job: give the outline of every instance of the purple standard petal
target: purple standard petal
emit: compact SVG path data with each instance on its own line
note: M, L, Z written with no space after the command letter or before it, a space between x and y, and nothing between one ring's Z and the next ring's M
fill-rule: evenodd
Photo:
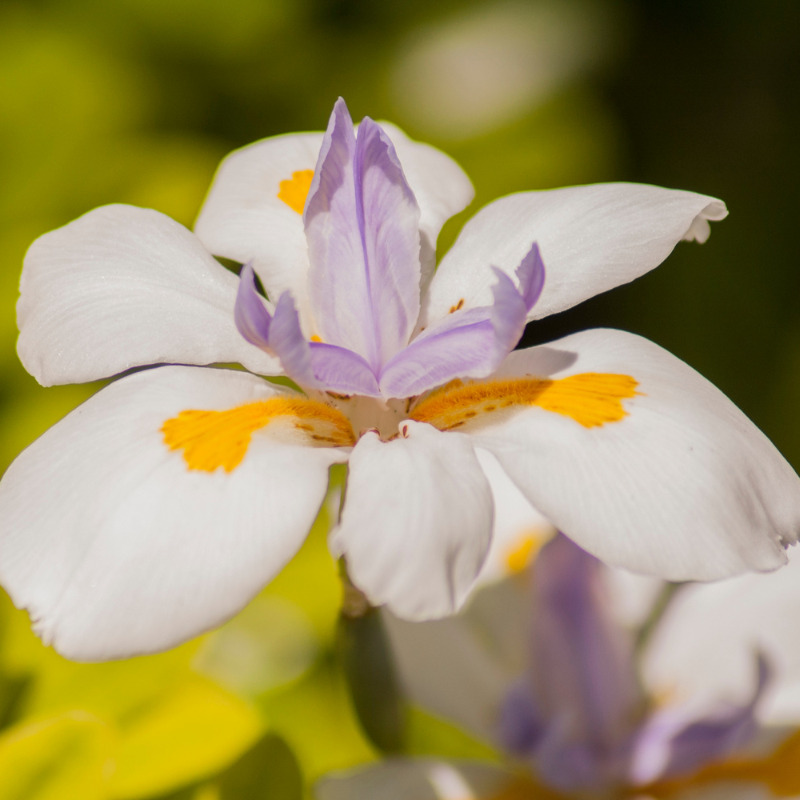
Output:
M256 288L254 269L249 262L242 267L234 311L234 316L236 327L244 338L252 344L266 350L270 348L269 341L269 335L272 318Z
M380 364L384 363L406 346L419 315L420 305L420 237L419 226L420 212L415 197L406 180L393 144L381 127L368 117L359 126L356 148L356 198L363 241L373 311L376 319L376 332L380 341Z
M543 547L534 565L533 580L534 603L532 619L530 677L534 702L548 729L542 744L533 755L541 774L552 774L565 758L580 757L581 763L593 763L592 775L607 782L611 775L622 768L629 741L638 721L642 700L636 679L632 640L628 632L615 624L606 600L599 561L560 534Z
M351 120L343 99L336 102L321 150L304 215L310 260L309 289L312 309L324 341L359 353L377 375L381 365L405 346L418 316L420 268L419 210L392 144L385 132L368 117L362 121L356 141Z
M759 654L757 665L758 679L751 699L746 705L725 708L712 715L689 722L684 709L669 709L656 713L643 727L636 741L630 767L630 780L639 785L689 774L711 763L720 761L749 742L757 731L755 710L770 680L771 672L763 655Z
M375 397L381 396L378 383L367 362L358 353L333 345L314 342L310 344L313 369L316 379L329 390L349 395L354 394Z

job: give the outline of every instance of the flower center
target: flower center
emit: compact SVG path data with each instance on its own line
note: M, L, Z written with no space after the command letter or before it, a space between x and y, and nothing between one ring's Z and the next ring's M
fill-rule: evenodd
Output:
M161 429L165 443L170 450L182 450L188 469L212 472L222 466L227 473L233 471L243 460L255 432L261 431L280 441L316 447L342 447L355 445L355 436L349 420L335 409L317 401L301 398L276 397L223 411L209 410L185 410L165 422Z

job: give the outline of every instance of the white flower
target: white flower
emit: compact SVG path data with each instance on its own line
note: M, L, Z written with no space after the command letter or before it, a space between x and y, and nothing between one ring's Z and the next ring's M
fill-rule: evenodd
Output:
M37 240L27 254L21 282L19 357L43 385L96 380L147 365L166 364L119 379L63 420L21 455L0 482L0 578L17 605L28 609L41 636L68 657L90 661L166 649L223 621L242 608L298 550L325 495L330 465L350 461L346 503L330 544L368 599L415 620L447 615L461 606L490 548L493 496L477 454L488 450L542 514L586 549L611 563L676 579L706 579L782 565L800 520L800 486L796 475L765 437L722 394L686 365L647 340L612 329L578 333L546 346L512 352L528 320L555 313L657 267L681 239L706 240L710 221L727 215L722 202L702 195L631 184L611 184L510 195L487 206L472 219L433 275L436 237L444 221L471 201L472 187L460 168L444 154L366 118L356 131L341 100L326 132L271 138L228 156L219 171L193 233L155 211L123 206L104 206ZM285 372L304 388L303 395L260 378ZM212 254L247 262L240 279L217 263ZM238 362L251 372L183 366ZM256 291L257 274L269 299Z

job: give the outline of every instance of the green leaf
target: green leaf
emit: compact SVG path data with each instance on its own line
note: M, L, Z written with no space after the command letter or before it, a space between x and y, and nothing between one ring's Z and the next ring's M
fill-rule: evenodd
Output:
M295 684L282 691L270 693L262 702L270 721L270 729L284 736L296 754L307 782L312 783L326 773L374 760L377 754L365 737L354 715L352 705L342 676L330 660L324 660L306 676Z
M105 800L108 796L109 779L113 766L113 733L109 727L96 718L83 712L76 711L39 721L27 722L11 728L0 737L0 800Z
M303 800L303 779L299 765L292 751L283 739L273 734L267 734L231 767L218 778L219 800Z
M112 795L121 800L159 795L214 775L229 765L256 740L263 730L263 723L259 714L241 699L206 680L197 677L188 681L122 730Z

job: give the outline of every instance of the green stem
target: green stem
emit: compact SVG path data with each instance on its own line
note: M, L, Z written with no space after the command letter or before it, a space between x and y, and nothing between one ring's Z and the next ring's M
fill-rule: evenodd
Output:
M659 622L677 591L685 585L684 583L666 583L657 596L647 617L637 633L635 641L635 649L636 653L641 653L648 643Z
M362 592L351 583L342 560L343 601L337 628L337 651L356 714L366 735L381 752L396 754L404 752L406 741L407 709L393 657L391 647L379 609L372 606Z

